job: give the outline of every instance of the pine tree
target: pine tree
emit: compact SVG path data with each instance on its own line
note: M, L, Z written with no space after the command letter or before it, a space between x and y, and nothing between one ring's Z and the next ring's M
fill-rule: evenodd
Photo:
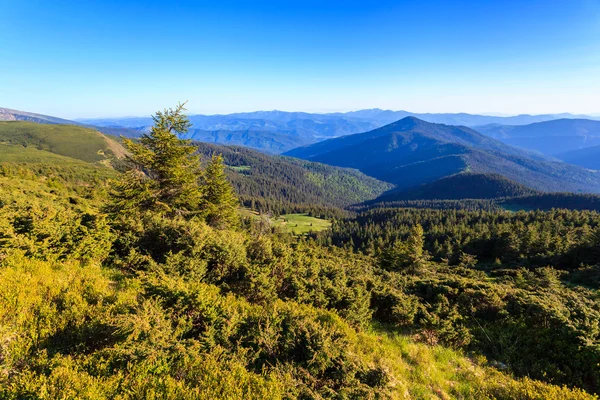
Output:
M237 221L237 209L239 202L235 194L231 185L228 181L225 174L223 161L223 157L220 155L213 155L205 170L204 184L204 213L207 223L212 226L221 228L235 225Z
M116 185L111 210L114 213L152 211L163 213L167 215L176 215L193 216L201 211L203 194L200 184L202 176L199 159L195 154L197 149L187 140L179 139L178 135L187 131L191 125L188 118L183 114L185 102L172 109L166 109L153 116L154 124L149 134L144 134L138 142L126 139L124 145L130 153L127 158L128 170Z
M421 225L417 224L412 227L409 237L404 241L396 241L382 252L380 259L380 266L384 269L396 271L406 271L412 273L420 273L429 257L428 253L424 251L424 233Z

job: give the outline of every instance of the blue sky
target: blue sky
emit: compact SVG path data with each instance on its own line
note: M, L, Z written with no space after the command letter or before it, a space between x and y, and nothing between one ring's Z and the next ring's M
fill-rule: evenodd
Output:
M284 1L126 1L0 0L0 106L70 118L136 115L146 115L186 99L191 113L221 113L270 109L324 112L372 108L403 109L416 112L527 113L600 113L600 0L408 1Z

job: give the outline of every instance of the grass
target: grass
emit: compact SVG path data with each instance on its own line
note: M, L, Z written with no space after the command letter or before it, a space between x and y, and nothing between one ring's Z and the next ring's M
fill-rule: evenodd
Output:
M565 387L554 386L526 378L515 378L487 365L487 360L483 357L472 359L463 352L438 345L433 346L418 342L409 336L390 333L377 328L358 334L356 340L352 344L354 351L370 365L378 365L390 378L391 398L422 399L539 399L598 399L578 389L570 390Z
M280 227L284 230L290 232L295 235L302 235L312 231L316 232L328 229L331 227L331 222L327 220L311 217L306 214L285 214L274 220L275 225Z
M327 220L322 219L309 216L306 214L285 214L275 218L270 218L271 223L282 230L297 235L303 235L309 232L316 232L328 229L331 227L331 222ZM257 220L261 218L260 214L258 212L244 208L239 210L240 214L245 217L249 217Z
M13 145L0 143L0 163L50 163L54 164L58 163L63 164L84 164L82 161L50 152L45 150L41 150L31 146L25 147L21 145Z
M248 171L251 169L251 166L245 165L241 166L230 166L228 167L237 172L241 172Z
M5 121L0 123L0 143L40 150L92 163L101 161L109 158L122 156L124 151L121 145L113 140L92 129L71 125L41 124L19 121Z

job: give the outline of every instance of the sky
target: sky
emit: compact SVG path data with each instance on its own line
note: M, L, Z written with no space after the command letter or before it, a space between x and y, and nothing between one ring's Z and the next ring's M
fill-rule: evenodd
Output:
M290 111L331 112L373 108L427 112L467 112L472 113L533 114L567 112L583 114L600 114L600 0L564 0L390 1L314 0L127 1L0 0L0 106L66 118L84 118L150 115L157 110L188 100L188 112L209 114L274 109Z

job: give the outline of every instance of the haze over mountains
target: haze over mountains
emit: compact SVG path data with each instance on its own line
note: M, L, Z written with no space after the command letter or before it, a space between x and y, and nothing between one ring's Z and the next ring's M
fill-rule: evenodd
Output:
M585 119L559 119L518 126L494 124L474 127L477 131L508 144L537 151L549 155L557 155L566 152L593 146L600 145L600 121Z
M560 152L586 147L596 144L595 139L597 128L586 128L585 125L600 126L599 117L568 114L560 114L501 116L478 115L463 113L416 113L376 109L370 109L341 113L329 113L323 114L299 112L263 111L222 115L191 115L192 129L186 134L186 138L210 143L239 145L256 149L269 153L276 154L331 138L370 131L409 116L413 116L427 122L473 127L480 132L507 143L553 155L557 153L556 146L560 147L565 142L570 146L560 148ZM138 136L152 125L152 119L144 117L81 119L74 121L16 110L0 108L0 120L23 120L41 123L59 123L92 126L104 133L134 137ZM551 132L546 135L554 136L552 140L537 141L534 137L543 137L546 131ZM516 127L516 125L534 124L529 127ZM590 130L591 134L586 134L586 129Z
M272 153L282 153L293 148L317 142L326 139L372 130L412 115L424 121L452 125L479 126L493 124L518 125L564 118L598 118L589 116L580 116L569 114L523 115L505 117L467 114L432 113L422 114L405 111L396 111L376 109L370 109L341 113L329 113L323 114L299 112L263 111L222 115L190 115L193 126L186 137L191 139L215 143L238 145L249 147ZM127 118L82 119L77 122L108 128L127 128L137 130L146 130L152 125L152 118L131 117Z
M514 181L533 189L545 191L600 192L600 177L598 173L560 162L550 161L542 156L503 143L483 135L470 128L428 123L413 117L408 117L399 121L369 132L329 140L290 151L284 154L291 156L338 166L355 168L366 174L394 184L399 191L425 184L460 173L496 174Z
M315 114L298 112L264 111L223 115L190 115L193 128L183 137L202 142L249 147L266 153L287 155L334 166L352 168L395 187L381 198L391 200L479 198L483 199L551 192L600 193L600 173L592 171L600 167L594 159L600 151L600 146L578 153L579 149L596 144L600 135L600 121L577 118L571 114L504 117L463 114L412 114L407 112L374 109L343 113ZM42 124L60 124L94 128L103 133L136 137L146 131L152 122L152 118L89 119L74 121L38 114L0 108L0 120L27 121ZM282 162L265 158L260 162L266 165ZM443 121L457 125L429 122ZM523 125L511 124L541 121Z

